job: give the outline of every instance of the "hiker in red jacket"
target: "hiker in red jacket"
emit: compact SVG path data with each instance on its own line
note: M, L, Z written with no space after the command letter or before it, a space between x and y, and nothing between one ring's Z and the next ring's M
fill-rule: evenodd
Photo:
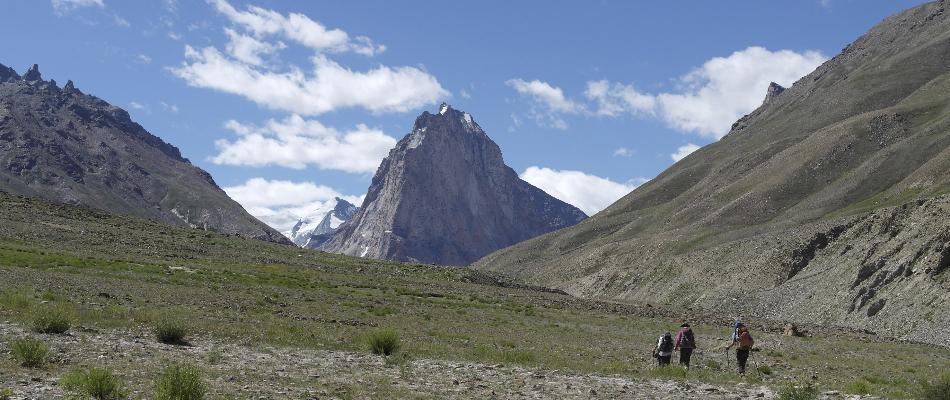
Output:
M690 359L693 351L696 347L695 337L688 323L683 323L680 329L676 335L674 343L675 343L674 350L678 349L680 352L680 356L679 363L688 369L690 365Z

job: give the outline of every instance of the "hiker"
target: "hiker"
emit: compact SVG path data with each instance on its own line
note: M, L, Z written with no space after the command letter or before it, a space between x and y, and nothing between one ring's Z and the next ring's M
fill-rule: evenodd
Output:
M747 327L739 322L736 331L736 338L726 349L726 351L734 346L737 346L736 355L739 374L744 374L746 369L746 364L748 360L750 352L754 344L754 341Z
M679 350L680 354L679 363L689 370L690 360L693 351L696 347L695 337L688 323L683 323L675 338L674 345L674 350Z
M664 366L669 365L671 361L674 344L672 336L670 332L667 332L660 336L654 349L653 350L653 355L658 361L658 366Z

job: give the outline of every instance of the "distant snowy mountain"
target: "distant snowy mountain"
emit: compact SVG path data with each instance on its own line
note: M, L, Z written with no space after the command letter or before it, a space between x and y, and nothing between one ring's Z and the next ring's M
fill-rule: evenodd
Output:
M312 242L311 238L318 237L317 241L321 243L325 242L340 225L351 217L358 208L351 203L341 198L335 198L334 202L328 202L326 205L315 210L307 216L299 219L293 226L290 231L285 233L297 246L312 248L317 247L308 245Z

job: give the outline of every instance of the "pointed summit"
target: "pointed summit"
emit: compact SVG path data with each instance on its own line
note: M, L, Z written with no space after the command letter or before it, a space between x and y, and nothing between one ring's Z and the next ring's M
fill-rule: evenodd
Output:
M767 90L767 93L762 105L765 105L770 103L777 97L787 89L775 82L771 82Z
M23 75L23 79L27 81L41 81L42 77L37 64L33 64L33 66Z
M8 81L12 81L19 80L20 76L16 72L15 70L0 63L0 83Z
M67 83L63 86L63 91L69 93L76 91L74 84L72 80L67 80Z
M443 102L437 115L425 111L416 119L412 132L401 140L381 164L374 177L363 204L349 220L339 227L330 240L317 248L325 251L372 258L449 265L465 265L493 251L551 231L576 224L587 217L582 211L549 195L519 178L516 172L504 164L500 149L474 121L469 113L453 109Z

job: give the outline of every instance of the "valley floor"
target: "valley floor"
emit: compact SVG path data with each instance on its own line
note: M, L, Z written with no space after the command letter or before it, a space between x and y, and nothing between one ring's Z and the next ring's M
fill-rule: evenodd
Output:
M163 367L180 360L198 364L216 399L396 398L663 398L771 398L788 386L811 380L822 391L873 395L885 398L913 398L924 381L935 382L950 366L950 348L902 342L828 327L805 327L815 336L791 337L781 335L782 321L749 320L760 348L746 377L736 374L731 361L716 347L729 337L728 319L687 310L667 310L654 306L596 302L517 285L472 270L392 263L321 253L44 202L0 193L0 396L9 388L14 399L62 397L58 378L75 368L108 367L139 393L133 399L152 398L152 384ZM650 352L660 332L674 331L684 319L692 322L700 348L691 370L654 368ZM11 342L23 336L36 336L51 345L51 362L41 369L24 368L13 361ZM386 328L398 333L403 348L388 359L368 354L365 338ZM151 331L167 318L179 320L187 329L190 346L159 345ZM26 330L51 310L63 310L73 324L66 335L37 334Z
M131 330L107 330L79 329L76 334L40 336L54 349L51 364L41 370L16 368L7 361L0 370L0 381L13 389L12 399L57 399L66 397L57 380L72 364L111 367L130 385L133 398L148 397L151 383L162 365L177 360L200 365L211 388L210 398L297 399L401 398L435 399L449 398L466 399L665 399L702 398L706 399L775 398L775 392L765 386L747 384L721 385L675 380L652 379L634 380L627 377L569 373L561 371L492 364L423 359L388 362L382 356L353 352L243 346L206 337L197 337L187 346L158 344L150 333ZM30 334L17 325L1 323L0 337L17 337ZM858 396L841 396L829 391L823 398L871 398Z

